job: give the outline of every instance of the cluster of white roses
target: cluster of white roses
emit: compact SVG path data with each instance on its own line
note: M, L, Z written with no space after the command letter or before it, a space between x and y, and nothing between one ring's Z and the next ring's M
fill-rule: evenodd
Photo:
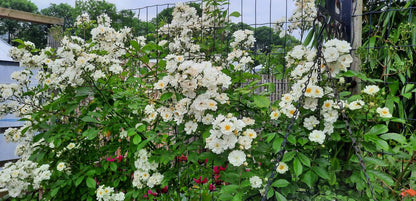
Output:
M359 110L363 108L366 104L362 99L357 99L359 100L352 101L348 103L349 102L345 101L345 107L349 109L350 110ZM374 85L367 85L362 92L365 94L371 96L369 97L374 97L380 90L380 88L378 86ZM376 111L382 119L383 118L391 118L392 116L392 114L390 112L389 108L385 107L377 107ZM375 104L376 103L370 102L369 106L374 106Z
M238 149L240 150L234 150L229 153L228 159L231 164L235 166L241 166L242 164L246 164L246 154L241 150L247 150L251 148L253 140L257 137L256 131L252 129L246 129L244 132L243 129L247 126L254 125L255 120L248 118L238 119L231 114L229 114L226 116L220 114L212 123L213 127L210 131L210 136L206 140L206 148L217 154L221 154L226 150L231 150L235 148L237 143L239 144Z
M278 19L275 23L275 32L279 32L280 31L279 37L284 37L287 33L291 33L295 30L299 29L300 30L305 31L309 29L313 26L314 19L316 18L317 14L317 10L315 4L315 0L296 0L295 3L296 8L291 16L286 21L286 18L282 18ZM286 29L287 26L287 31Z
M78 16L77 16L75 24L75 26L81 26L86 25L90 23L90 16L86 13L84 13L82 14Z
M169 107L165 106L158 106L158 108L153 104L147 105L144 112L147 116L146 121L150 122L160 116L163 121L175 121L178 125L184 123L184 132L189 135L193 134L197 131L199 122L206 125L214 125L210 131L211 135L206 140L206 148L215 153L220 154L227 150L233 150L238 142L240 150L231 151L228 158L231 164L238 167L246 161L246 156L242 150L250 149L254 138L257 136L256 132L252 129L243 130L246 126L254 124L254 120L248 118L238 119L230 114L226 116L220 114L215 117L212 113L217 111L218 104L226 104L229 98L226 93L221 93L222 89L228 88L231 83L231 78L222 72L222 67L216 67L209 61L200 61L199 58L194 58L184 52L193 53L197 51L189 51L194 44L191 38L193 31L201 29L200 21L195 21L196 11L185 4L179 3L174 10L172 23L161 28L161 33L172 34L176 31L178 36L169 45L171 54L166 57L166 70L168 74L155 82L154 89L160 90L161 94L172 93L172 103ZM228 56L227 63L235 65L235 70L242 70L246 69L247 65L253 61L249 55L248 51L254 44L255 40L253 31L247 30L240 30L233 33L234 41L230 44L233 50ZM184 96L178 101L175 93L179 92ZM209 25L215 22L204 22L207 27L202 26L202 29L206 28L209 29ZM203 9L214 9L208 5ZM184 122L185 116L188 120Z
M121 201L125 200L125 196L124 192L114 193L114 188L112 187L107 187L103 185L100 185L98 189L96 191L97 201Z
M51 88L64 90L68 86L76 87L82 85L86 80L85 73L89 73L95 81L106 76L106 74L117 74L123 71L121 64L121 56L126 52L125 47L125 43L131 39L130 29L126 28L116 31L110 27L111 19L104 14L98 17L99 26L91 30L92 38L91 43L85 42L82 38L75 36L66 36L62 39L60 47L53 53L49 47L42 50L39 55L32 55L30 51L36 48L33 44L25 44L27 48L12 48L9 55L15 60L20 61L21 65L27 68L42 69L47 66L47 71L38 71L36 77L39 83L47 85ZM23 81L23 75L27 76L29 72L24 71L18 75L13 75L17 81ZM89 53L94 50L106 53L102 54ZM82 24L85 22L77 22L77 24ZM53 60L50 55L53 55ZM78 20L83 20L85 16L83 18Z
M22 95L27 88L31 87L31 78L32 72L28 70L23 70L21 71L16 71L11 74L10 78L17 81L17 83L5 84L0 84L0 116L12 113L19 117L22 117L31 112L33 108L39 105L39 100L36 98L30 98L22 99ZM44 93L33 94L33 97L38 97Z
M243 120L238 119L231 114L229 114L226 116L219 114L212 123L213 127L210 131L210 136L206 140L206 144L205 148L209 149L213 152L217 154L221 154L226 150L235 148L238 141L239 148L243 150L246 149L250 149L252 141L257 137L257 133L252 129L246 129L243 133L243 129L247 126L254 124L254 120L248 118L244 118ZM238 164L234 166L239 166Z
M323 87L319 86L318 73L326 76L326 66L330 73L331 77L335 77L338 73L346 71L352 61L349 52L351 48L347 42L334 39L327 42L323 45L323 53L326 63L320 66L315 63L316 51L302 46L297 46L285 57L289 66L296 66L291 73L291 79L295 80L290 92L283 95L279 104L279 109L271 112L271 119L277 119L281 113L290 118L295 114L296 108L295 104L299 101L301 96L304 95L304 101L302 105L303 108L311 111L315 111L319 108L319 116L312 115L304 118L303 125L307 130L311 131L309 135L309 140L322 144L326 136L333 133L333 124L338 120L339 112L338 113L339 106L335 98L333 91L330 87ZM322 107L318 107L318 99L326 97ZM321 130L321 123L320 118L323 119ZM320 67L321 72L317 71ZM305 86L306 82L309 85Z
M253 31L247 29L245 30L238 30L233 33L233 35L234 41L230 43L230 45L233 49L233 51L228 54L227 60L229 63L234 65L234 70L246 70L249 64L254 62L249 54L248 50L253 47L255 42L254 33Z
M192 43L192 39L193 35L197 31L201 30L200 18L198 17L196 9L182 2L176 4L172 14L173 18L170 24L166 24L160 28L160 32L174 38L173 42L169 43L169 51L188 56L194 55L199 53L200 47L199 45Z
M29 189L29 187L36 189L40 188L40 185L42 181L50 179L51 173L49 170L49 165L45 164L39 167L38 168L38 164L29 160L20 160L14 163L6 163L2 170L0 170L0 188L7 188L8 192L11 197L19 197Z
M316 51L302 46L297 46L285 56L289 67L293 66L295 67L291 73L291 79L295 80L290 92L283 95L279 104L279 109L272 111L270 115L271 119L278 119L281 113L292 119L296 109L294 103L297 103L302 95L305 97L302 106L305 110L315 111L319 108L319 112L320 116L313 115L303 118L303 127L310 131L309 138L312 141L323 145L326 135L332 134L334 130L333 124L338 120L340 108L347 108L351 110L357 110L362 108L366 103L362 100L356 100L349 103L343 100L337 101L332 88L318 86L319 82L318 75L326 78L330 77L335 79L338 74L347 70L353 60L349 53L351 48L348 42L336 39L332 39L323 44L322 54L325 60L321 60L322 65L317 67L316 58ZM369 85L362 92L373 96L380 90L376 85ZM388 108L377 108L380 117L391 118ZM318 99L325 98L321 106L318 107ZM309 85L305 86L306 82Z
M134 177L132 182L133 186L139 188L137 189L142 189L145 185L150 188L152 188L157 185L160 185L164 177L163 175L156 171L158 167L158 164L154 162L149 162L149 157L152 155L144 149L142 149L136 153L137 157L137 159L135 162L136 171L134 173L133 177ZM153 172L153 174L150 173Z
M164 122L174 120L177 124L181 124L185 115L192 116L199 122L208 120L207 118L203 118L207 110L212 111L217 111L217 102L224 104L228 101L228 96L220 91L223 88L227 88L231 83L231 78L220 71L220 69L212 66L210 62L203 62L199 63L191 60L184 60L182 56L169 55L167 58L167 70L169 75L165 76L154 84L154 88L162 91L163 92L179 92L186 97L176 102L174 97L174 108L162 107L155 109L153 105L150 105L146 107L145 111L148 116L146 120L150 121L156 118L159 113ZM201 94L197 94L198 89L202 88L207 90Z
M14 128L12 127L7 129L4 133L4 137L6 142L10 142L19 143L17 146L15 150L15 154L20 157L24 160L28 159L31 153L36 149L38 145L42 143L41 141L37 143L32 143L32 139L34 135L37 132L27 128L30 127L30 123L26 122L22 127L18 128ZM25 129L25 133L23 135L22 133Z

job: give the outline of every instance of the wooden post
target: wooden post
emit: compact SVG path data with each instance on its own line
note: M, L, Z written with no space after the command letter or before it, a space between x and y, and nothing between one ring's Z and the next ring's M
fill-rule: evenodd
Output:
M352 28L351 32L352 38L352 47L353 51L352 52L353 62L351 65L351 70L353 71L360 72L361 68L361 62L358 52L357 54L357 50L362 44L362 18L363 0L353 0L352 11ZM352 89L352 94L359 94L361 91L361 82L359 78L355 77L354 76L352 80L356 82L356 86Z
M47 46L54 48L56 48L60 46L59 39L59 34L63 31L59 29L61 28L51 28L51 25L62 25L64 24L64 20L63 18L59 18L48 16L41 15L17 10L0 7L0 18L12 19L15 20L28 22L48 25L50 29L49 28L49 32L47 40ZM9 43L11 42L10 39L10 32L9 35Z
M4 18L13 19L21 21L25 21L35 23L50 25L63 25L64 21L64 19L63 18L59 18L48 16L41 15L17 10L5 8L0 7L0 18Z

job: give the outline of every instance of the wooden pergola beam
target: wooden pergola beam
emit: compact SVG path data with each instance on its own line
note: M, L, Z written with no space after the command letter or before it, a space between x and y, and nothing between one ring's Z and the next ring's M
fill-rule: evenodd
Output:
M11 9L0 7L0 18L5 18L29 22L42 24L49 25L62 25L64 24L64 20L63 18L59 18L48 16L41 15L27 12Z

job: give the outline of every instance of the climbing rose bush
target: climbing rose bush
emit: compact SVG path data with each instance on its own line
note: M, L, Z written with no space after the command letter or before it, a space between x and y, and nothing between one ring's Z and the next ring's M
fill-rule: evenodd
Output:
M110 17L101 14L95 22L86 15L78 16L74 35L66 35L57 49L36 49L33 43L20 41L19 47L11 49L10 55L26 69L11 75L17 84L1 85L1 115L14 113L26 123L20 129L10 128L5 133L5 139L10 142L21 142L15 152L23 158L15 163L8 163L0 173L0 186L8 189L10 197L18 199L97 200L197 200L233 200L258 199L262 196L289 199L323 198L319 191L331 192L337 185L354 189L345 192L340 196L356 196L358 188L360 199L369 197L357 158L351 151L344 152L342 146L350 146L350 138L344 134L349 129L341 118L354 120L349 128L357 129L356 138L363 141L364 148L370 152L391 149L385 140L394 139L406 144L408 139L399 139L398 134L389 133L384 121L401 121L392 117L393 109L385 106L382 94L386 90L377 86L375 80L367 79L375 84L366 86L361 94L350 95L344 81L350 77L363 75L346 70L351 65L350 46L347 42L334 39L323 43L322 56L316 55L317 49L297 45L285 56L291 88L279 101L271 102L269 96L274 90L274 84L258 84L259 76L249 73L254 64L250 51L256 42L252 30L239 30L232 33L229 45L219 47L217 34L228 34L227 12L219 9L216 1L206 1L200 17L195 9L179 2L174 8L172 22L160 27L160 41L147 41L144 36L135 37L130 28L112 29ZM390 176L378 170L378 165L387 163L369 153L364 156L371 162L368 169L377 192L384 192L385 185L393 185ZM287 139L283 160L277 162L275 158ZM255 92L261 87L268 89L260 93ZM276 178L269 178L273 172L278 173ZM327 198L340 198L330 193ZM405 191L404 196L411 195L411 191ZM292 132L286 140L285 132ZM219 31L213 27L225 27ZM267 184L271 180L271 189Z

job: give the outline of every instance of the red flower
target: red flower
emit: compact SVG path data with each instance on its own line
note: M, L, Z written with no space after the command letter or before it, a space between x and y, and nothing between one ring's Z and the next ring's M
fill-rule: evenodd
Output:
M118 162L122 162L121 161L124 157L122 155L118 155L120 156L116 157L118 160Z
M161 193L167 193L168 191L168 186L165 186L162 190L161 188Z
M214 166L213 170L214 172L214 174L219 174L220 172L219 166Z
M206 159L202 162L203 161L199 161L197 162L201 165L202 164L206 164L208 161L208 159Z
M216 187L214 187L216 186L211 183L209 187L209 189L211 192L215 190Z
M149 188L148 193L150 195L157 196L157 192L152 192Z
M202 176L200 176L200 179L193 178L194 181L198 184L202 184L207 183L207 179L205 176L204 180L202 180Z
M412 197L416 195L416 194L415 190L411 189L407 189L409 190L406 190L406 193Z
M106 160L109 162L114 162L116 160L110 156L110 158L109 156Z
M214 166L213 170L214 172L214 174L220 174L220 171L224 171L227 169L222 167L222 166Z
M177 158L180 162L181 161L187 161L187 156L182 155L179 157L178 155Z
M416 195L416 191L413 189L406 189L408 190L404 190L399 194L403 197L406 197L408 194L411 198L412 197Z

